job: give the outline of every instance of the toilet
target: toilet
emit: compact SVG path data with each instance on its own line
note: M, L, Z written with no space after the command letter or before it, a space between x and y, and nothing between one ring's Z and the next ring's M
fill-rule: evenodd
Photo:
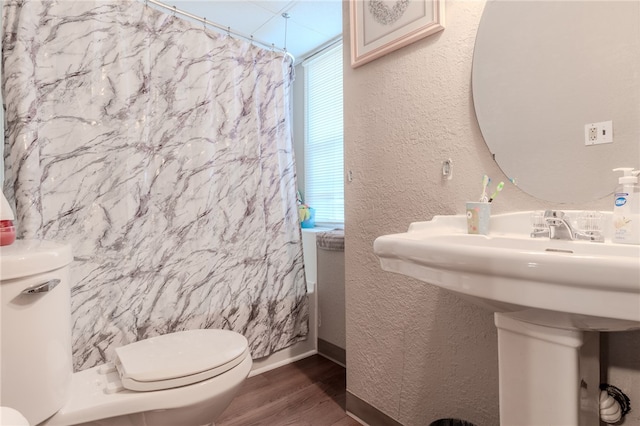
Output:
M70 246L47 241L33 240L17 240L12 245L0 247L0 405L17 411L32 425L63 426L74 425L117 426L199 426L212 424L228 406L251 370L252 362L246 337L228 330L202 329L176 332L139 341L117 348L112 362L74 373L72 368L69 266L73 259Z

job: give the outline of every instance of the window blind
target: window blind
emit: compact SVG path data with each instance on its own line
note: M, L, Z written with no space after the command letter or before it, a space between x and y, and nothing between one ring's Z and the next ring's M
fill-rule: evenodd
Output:
M304 196L306 204L315 209L315 223L336 224L344 224L343 107L343 88L342 43L305 63L305 140L304 148L305 182Z

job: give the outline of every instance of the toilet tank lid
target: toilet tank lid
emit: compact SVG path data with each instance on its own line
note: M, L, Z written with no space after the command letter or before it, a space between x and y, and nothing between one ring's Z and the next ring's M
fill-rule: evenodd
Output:
M240 334L229 330L213 329L198 329L171 333L142 340L116 349L116 364L123 378L131 379L140 382L153 382L178 378L193 375L228 364L246 353L248 345L247 339Z
M0 247L0 280L2 281L30 276L55 270L67 266L73 261L72 248L68 245L45 240L16 240L13 244Z

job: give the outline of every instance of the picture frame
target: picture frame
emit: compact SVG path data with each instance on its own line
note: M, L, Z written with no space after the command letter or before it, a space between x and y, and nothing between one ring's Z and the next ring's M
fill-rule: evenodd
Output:
M351 48L351 66L354 68L358 67L423 38L436 33L444 29L444 0L396 0L394 5L391 0L349 0Z

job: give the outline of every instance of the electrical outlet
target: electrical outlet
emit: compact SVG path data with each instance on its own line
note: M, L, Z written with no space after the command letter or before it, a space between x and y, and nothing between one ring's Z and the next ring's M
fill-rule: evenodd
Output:
M613 143L613 128L612 121L604 121L606 122L590 123L585 125L585 145L593 145L609 143Z

